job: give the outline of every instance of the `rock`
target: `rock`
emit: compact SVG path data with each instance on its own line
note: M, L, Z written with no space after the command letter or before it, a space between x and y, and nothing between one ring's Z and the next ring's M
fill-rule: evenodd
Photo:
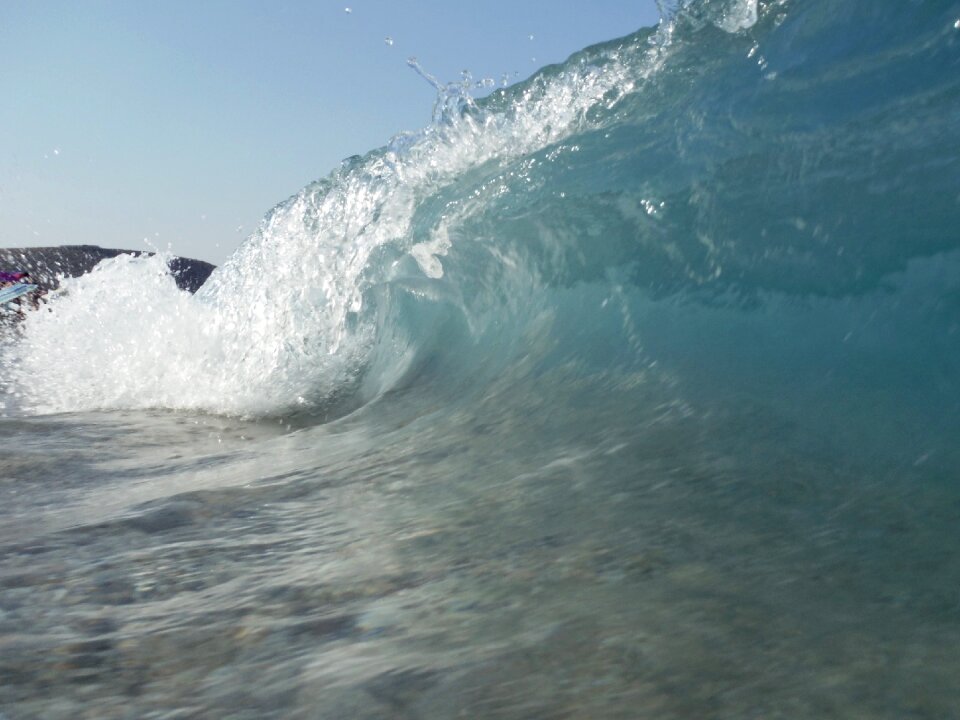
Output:
M33 281L47 291L58 287L60 276L77 277L90 271L102 260L122 254L152 254L135 251L103 248L92 245L17 248L0 248L0 271L22 271L29 272ZM204 261L178 257L173 257L168 264L179 288L193 293L205 282L216 266Z

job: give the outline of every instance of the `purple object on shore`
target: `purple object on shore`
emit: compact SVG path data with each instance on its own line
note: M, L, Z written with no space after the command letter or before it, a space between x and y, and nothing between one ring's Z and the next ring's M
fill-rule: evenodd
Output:
M29 277L29 274L24 272L0 272L0 283L6 283L19 282Z

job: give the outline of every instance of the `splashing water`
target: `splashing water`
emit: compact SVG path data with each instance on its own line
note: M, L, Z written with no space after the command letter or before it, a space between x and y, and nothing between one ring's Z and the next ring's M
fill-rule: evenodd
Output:
M504 167L515 159L548 146L591 123L588 113L599 106L612 107L650 69L645 34L629 40L624 53L599 51L556 76L540 76L481 108L470 96L470 79L445 85L428 75L412 58L409 64L439 90L432 126L420 132L398 135L387 148L347 161L327 179L311 185L269 213L255 233L194 299L181 294L158 274L162 260L121 259L87 277L65 283L66 292L52 303L53 313L33 320L19 349L16 374L24 387L25 404L41 412L97 408L168 407L246 414L282 412L303 404L322 403L361 375L375 335L371 289L410 271L398 258L409 253L427 278L443 275L439 258L450 247L444 218L424 233L413 227L417 213L473 168Z

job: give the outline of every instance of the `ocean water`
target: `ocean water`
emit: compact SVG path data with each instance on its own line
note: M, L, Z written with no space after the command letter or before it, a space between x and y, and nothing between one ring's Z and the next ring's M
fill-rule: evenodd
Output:
M960 705L960 1L697 0L662 4L662 24L585 50L521 83L474 100L468 82L439 85L433 124L353 159L268 212L258 229L194 296L179 291L159 258L108 260L7 334L0 359L0 718L25 718L624 718L959 718Z

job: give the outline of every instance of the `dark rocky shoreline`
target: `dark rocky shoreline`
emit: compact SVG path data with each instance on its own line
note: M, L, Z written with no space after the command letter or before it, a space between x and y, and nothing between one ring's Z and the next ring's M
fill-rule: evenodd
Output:
M29 272L33 281L46 291L57 289L61 276L76 277L91 271L100 261L123 254L148 255L153 253L128 250L110 249L92 245L15 248L0 248L0 271L22 271ZM169 262L170 271L179 287L192 293L199 289L216 267L202 260L174 257Z

